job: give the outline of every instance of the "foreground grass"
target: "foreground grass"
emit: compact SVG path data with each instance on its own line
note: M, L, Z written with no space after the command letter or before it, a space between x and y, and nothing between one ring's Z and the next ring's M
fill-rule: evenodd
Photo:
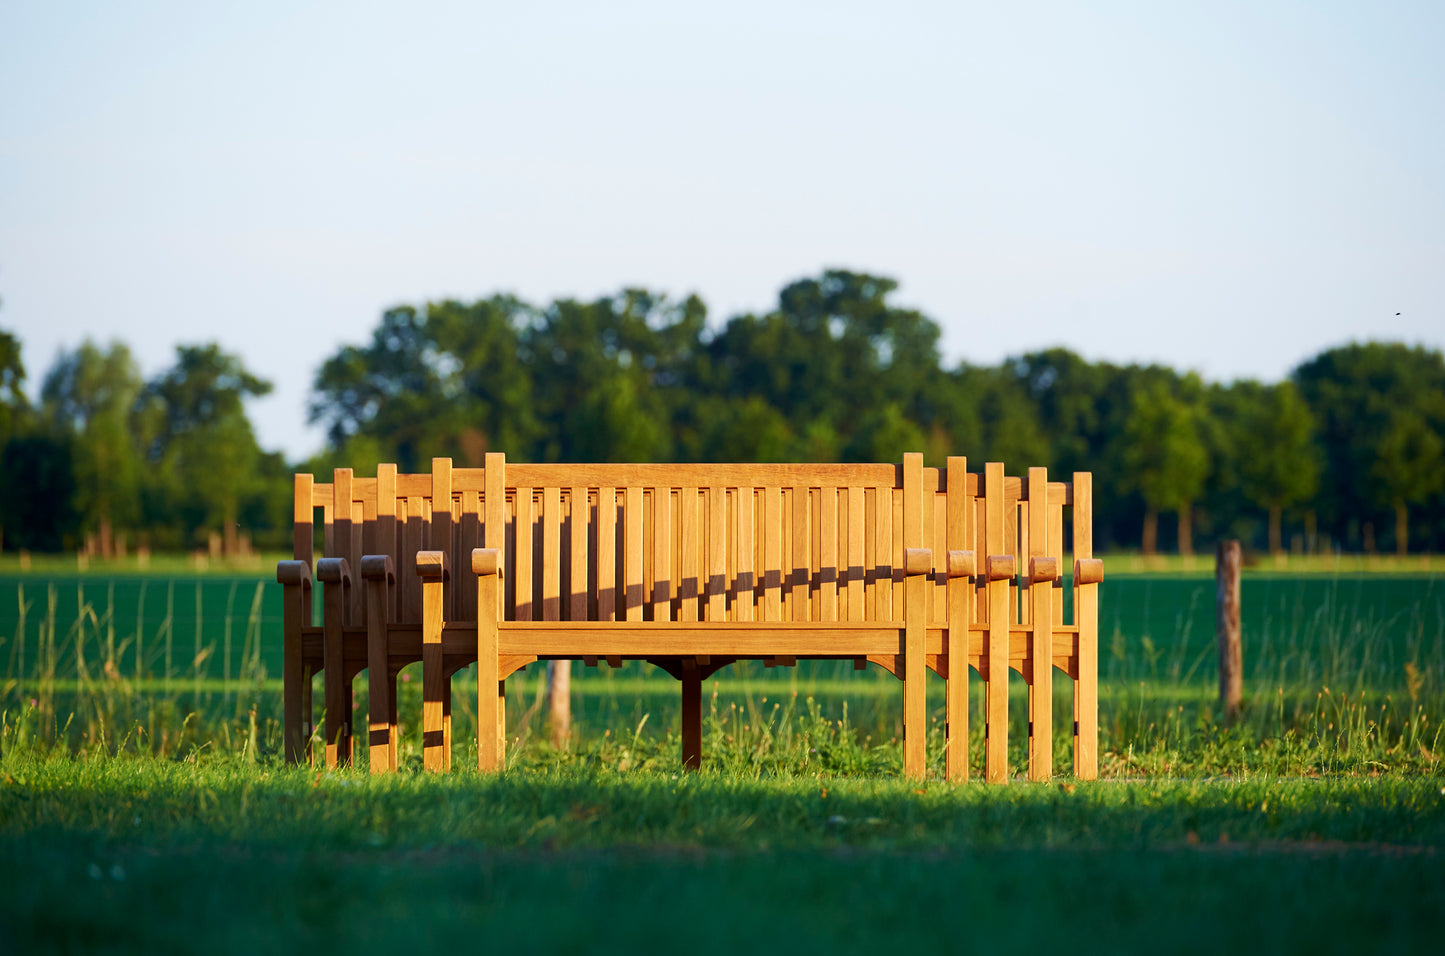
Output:
M48 757L20 754L0 759L0 950L213 951L448 943L573 950L736 950L740 945L855 950L902 944L1044 946L1101 951L1127 946L1199 952L1233 944L1316 951L1419 946L1444 930L1445 791L1440 778L1407 776L1118 782L1007 786L911 784L893 778L786 775L749 780L727 772L618 771L576 760L486 778L470 772L381 778L219 759L179 762L146 757Z

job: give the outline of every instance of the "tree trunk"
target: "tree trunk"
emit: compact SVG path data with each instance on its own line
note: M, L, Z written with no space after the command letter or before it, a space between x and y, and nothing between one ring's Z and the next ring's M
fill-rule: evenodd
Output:
M571 662L566 660L549 661L547 670L549 686L549 718L553 745L560 749L566 748L570 742L570 680Z
M1396 526L1396 534L1397 556L1406 557L1408 550L1408 514L1406 505L1398 500L1395 504Z
M223 527L223 553L226 558L231 559L235 558L237 554L237 531L238 525L234 508L228 508L225 515Z
M1146 509L1143 527L1142 548L1144 555L1151 556L1157 551L1157 536L1158 514L1154 508L1150 507Z
M113 538L111 522L107 511L103 509L99 521L99 556L109 561L113 556Z
M1269 546L1271 555L1278 556L1282 554L1281 509L1280 505L1270 505L1269 510Z
M1192 556L1192 504L1187 503L1178 510L1178 550L1181 556Z

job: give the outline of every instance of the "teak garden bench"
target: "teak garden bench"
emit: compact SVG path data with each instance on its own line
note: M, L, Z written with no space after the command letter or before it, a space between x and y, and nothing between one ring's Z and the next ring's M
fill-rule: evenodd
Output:
M683 760L693 767L701 761L701 681L729 663L746 659L791 666L799 658L873 662L903 682L903 772L914 779L925 776L925 673L930 668L946 681L945 775L955 781L968 777L968 667L985 681L985 777L998 783L1008 779L1008 669L1018 670L1029 684L1029 777L1044 781L1052 775L1053 669L1074 681L1074 774L1090 779L1097 775L1097 592L1103 564L1092 556L1090 473L1075 473L1070 483L1049 482L1044 468L1030 468L1026 478L1006 477L1002 463L969 474L965 458L949 458L945 468L924 468L921 454L906 454L901 465L508 464L502 454L487 454L484 468L454 469L450 459L434 459L431 474L403 474L384 463L370 479L337 468L330 485L296 474L294 558L277 566L285 603L284 701L286 758L294 763L310 752L312 674L323 673L326 764L346 764L352 759L352 683L367 670L369 767L375 774L397 769L396 675L409 663L423 662L423 764L430 771L450 766L450 676L478 663L478 762L483 771L501 768L505 743L504 681L516 670L538 660L648 661L681 681ZM324 527L324 555L314 565L323 589L322 625L312 626L311 576L317 511ZM1071 509L1073 623L1063 622L1064 509Z

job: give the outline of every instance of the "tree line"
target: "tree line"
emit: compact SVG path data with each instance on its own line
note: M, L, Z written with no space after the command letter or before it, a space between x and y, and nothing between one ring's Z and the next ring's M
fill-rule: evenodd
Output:
M1301 362L1283 382L1214 382L1164 366L1091 362L1063 348L1026 353L992 366L943 363L936 321L892 303L893 280L850 271L831 271L784 286L774 309L711 323L704 302L633 289L587 302L564 298L539 306L510 295L391 308L363 344L345 346L323 361L305 414L326 428L326 447L309 461L290 464L258 447L243 402L271 387L215 345L180 346L174 367L143 382L124 346L84 344L56 361L32 404L14 337L0 339L4 501L0 514L6 546L73 547L79 535L121 527L159 547L191 547L214 529L244 527L263 545L281 547L290 539L289 473L396 461L403 470L426 470L435 455L478 467L489 450L519 461L898 461L904 451L922 451L931 465L951 454L1006 462L1012 474L1043 464L1057 475L1092 470L1096 489L1096 538L1102 546L1185 551L1228 535L1261 549L1440 550L1445 543L1445 360L1438 351L1396 343L1348 344Z

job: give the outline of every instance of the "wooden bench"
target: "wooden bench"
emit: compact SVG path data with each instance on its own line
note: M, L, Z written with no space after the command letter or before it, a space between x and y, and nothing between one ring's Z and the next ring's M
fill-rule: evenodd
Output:
M718 669L742 659L789 665L800 659L840 659L883 667L903 682L904 774L925 776L926 669L946 680L945 775L950 781L968 778L968 667L985 681L985 767L989 782L1008 779L1008 668L1018 670L1029 684L1029 776L1038 781L1052 776L1054 667L1074 681L1074 774L1092 779L1097 773L1097 591L1103 565L1091 555L1091 474L1075 473L1069 483L1050 482L1044 468L1008 478L998 462L970 474L964 458L949 458L945 468L924 468L921 454L905 455L902 464L647 465L509 464L501 454L487 454L484 469L453 468L451 459L434 459L431 474L401 474L385 463L368 479L339 468L328 485L295 476L295 557L277 567L285 598L285 749L289 762L309 755L312 674L321 671L325 690L323 739L328 766L352 760L352 684L362 670L368 671L368 745L372 773L397 769L396 675L411 662L423 664L423 764L430 771L450 766L450 676L477 662L479 768L500 769L505 747L504 681L532 661L651 662L681 681L683 761L693 767L701 760L701 683ZM317 515L324 529L324 555L314 565L323 589L322 625L312 625L311 576ZM1073 622L1063 621L1065 508L1071 510Z

